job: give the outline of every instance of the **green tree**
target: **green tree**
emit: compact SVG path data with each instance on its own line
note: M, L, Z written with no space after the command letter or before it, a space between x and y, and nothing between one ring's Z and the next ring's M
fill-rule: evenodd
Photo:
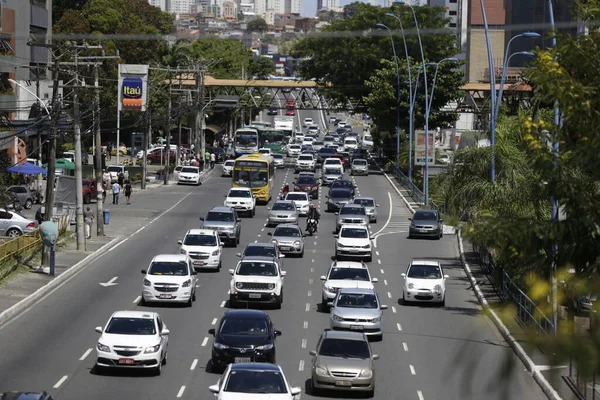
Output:
M248 75L253 56L252 52L244 46L242 42L238 40L226 40L209 38L211 39L200 39L192 43L189 47L189 51L190 55L193 60L200 60L213 61L208 67L212 76L219 79L240 79L244 73Z
M52 10L53 24L60 20L65 12L69 10L73 11L80 10L85 4L89 0L54 0L52 3Z
M249 73L254 79L263 80L268 79L270 74L272 74L275 70L275 64L271 59L267 57L260 56L251 61L248 69Z
M247 27L247 31L252 32L264 32L268 29L268 25L264 19L260 18L248 22Z

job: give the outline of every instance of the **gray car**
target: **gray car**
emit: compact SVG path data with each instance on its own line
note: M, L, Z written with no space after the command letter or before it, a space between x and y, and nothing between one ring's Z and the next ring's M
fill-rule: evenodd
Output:
M381 206L375 202L374 198L370 197L355 197L353 203L353 204L357 204L361 205L365 208L366 212L369 217L369 221L373 223L377 222L378 213L376 208Z
M215 207L210 210L205 218L199 218L203 221L202 228L216 230L218 233L221 240L230 244L236 248L240 241L241 229L241 222L235 210L228 207Z
M351 203L353 200L352 192L348 189L339 188L337 189L332 189L327 197L326 211L330 212L333 211L337 211L346 204Z
M297 255L302 258L304 254L304 234L298 225L288 224L282 224L277 226L274 232L269 232L268 235L272 237L272 242L278 246L279 250L283 253L292 255Z
M343 179L343 169L338 167L334 167L330 168L328 167L324 167L322 171L321 181L324 186L330 185L335 181L341 179Z
M383 337L382 310L388 309L387 305L381 305L378 297L374 289L360 288L341 288L334 301L327 304L331 307L330 322L330 326L332 330L340 330L359 331L370 337L373 337L380 341Z
M420 237L425 237L434 238L439 240L443 235L443 220L437 210L417 210L409 220L412 220L409 229L409 238Z
M369 175L369 165L367 160L363 159L355 159L352 161L351 170L351 175Z
M7 192L13 194L25 209L31 209L34 203L36 197L35 193L30 190L26 185L15 185L7 188Z
M311 367L311 384L310 389L311 395L318 395L321 390L350 391L366 392L369 397L373 397L375 390L375 369L373 361L379 359L378 355L372 353L370 345L365 334L361 332L339 331L325 331L318 340L316 351L310 351L310 355L313 356Z
M31 232L37 228L38 226L37 222L26 218L18 213L5 210L0 210L0 236L17 237L23 234Z
M283 223L290 224L297 224L299 216L298 212L293 201L285 200L277 200L271 208L267 208L269 212L268 213L267 226L271 226Z
M369 224L369 218L364 207L358 204L349 203L342 206L336 214L336 226L335 233L339 232L343 224L356 224L365 225L365 226Z

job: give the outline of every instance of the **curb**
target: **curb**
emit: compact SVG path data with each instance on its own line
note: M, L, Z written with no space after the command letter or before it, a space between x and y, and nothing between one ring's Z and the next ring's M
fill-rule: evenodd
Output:
M101 247L68 269L64 272L47 283L17 303L0 313L0 326L1 326L16 317L30 307L66 283L78 273L82 271L87 266L97 259L108 249L114 246L122 237L119 236Z
M473 275L464 253L464 247L461 233L458 229L457 234L460 257L465 272L481 305L489 316L493 323L509 345L513 351L526 367L527 371L531 373L534 379L549 400L563 400L559 394L536 367L532 359L527 354L523 348L516 340L495 312L490 306Z

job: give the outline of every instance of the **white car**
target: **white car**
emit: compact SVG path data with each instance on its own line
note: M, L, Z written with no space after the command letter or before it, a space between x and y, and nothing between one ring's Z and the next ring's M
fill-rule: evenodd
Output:
M230 177L232 176L235 163L235 161L233 160L226 160L222 165L222 176L226 177Z
M302 393L301 387L290 387L284 374L280 366L275 364L265 363L232 363L226 369L224 373L217 383L209 387L209 391L219 400L246 400L253 399L258 400L262 399L269 400L291 400Z
M272 149L268 148L260 148L258 151L259 153L267 155L271 155L273 154Z
M331 146L335 144L335 140L333 136L325 136L323 140L323 143L324 147L327 147Z
M301 145L297 144L290 144L287 149L287 153L289 157L296 157L300 155L301 153L301 149L302 149Z
M193 268L191 259L187 255L179 254L166 254L164 255L158 255L153 258L147 270L140 271L145 275L143 281L141 303L146 304L152 302L175 303L183 303L191 307L196 298L197 273Z
M339 158L331 157L330 158L326 158L323 162L323 168L325 168L329 166L338 166L342 168L343 170L344 166L342 162Z
M285 196L284 200L289 200L293 201L300 216L306 216L308 213L310 205L310 201L308 193L302 192L290 192Z
M304 120L304 124L305 126L312 125L314 123L312 118L305 118Z
M328 303L335 298L340 288L355 288L374 289L374 283L378 282L377 278L371 278L367 265L361 262L349 261L344 262L338 261L333 261L327 274L319 278L323 281L321 310L326 311L330 309Z
M286 271L281 271L278 259L276 258L252 256L245 256L238 264L235 270L230 268L229 272L232 277L230 284L230 307L234 308L240 303L265 303L274 304L277 309L280 309L283 302L283 279L286 275Z
M96 347L96 356L95 368L99 370L106 368L130 368L153 369L158 376L161 372L162 366L167 361L168 339L169 331L158 313L145 311L118 311L111 316L104 328L100 326L96 327L95 331L101 334Z
M294 135L294 142L297 144L301 144L303 141L305 136L303 132L296 132Z
M180 250L180 254L189 256L191 260L193 269L197 271L204 269L212 269L216 271L220 270L222 263L222 252L223 244L220 239L217 231L209 229L190 229L182 240L178 240L177 244L181 245Z
M361 144L362 148L363 148L369 151L372 151L374 147L374 144L372 136L370 134L366 134L364 135L363 135Z
M368 262L372 261L372 242L371 233L368 226L357 224L342 224L339 233L333 236L336 238L335 253L335 258L338 259L342 258L362 259Z
M320 131L320 129L318 125L312 125L308 127L308 133L310 134L314 134L318 135Z
M315 157L311 154L300 154L296 161L295 172L295 173L299 173L301 171L310 171L314 172L316 168L316 161Z
M356 138L357 137L346 137L344 140L344 149L347 151L358 149L358 142Z
M347 125L347 123L345 122L338 122L338 127L341 128L345 128Z
M311 137L304 137L303 141L302 142L302 146L308 146L308 145L312 146L312 145L315 140L315 138Z
M275 153L271 156L273 156L274 164L275 168L283 168L285 164L284 163L284 158L282 154Z
M239 213L245 213L252 218L255 214L256 208L256 198L251 189L249 188L231 188L228 193L224 202L224 206L235 209Z
M201 175L199 167L191 166L184 166L181 170L178 175L178 184L186 184L201 185L201 179L200 175Z
M402 301L406 304L410 302L432 302L439 303L445 307L445 296L446 288L445 283L449 276L443 274L443 269L439 262L427 260L413 260L409 265L406 273L400 274L404 278L403 293Z

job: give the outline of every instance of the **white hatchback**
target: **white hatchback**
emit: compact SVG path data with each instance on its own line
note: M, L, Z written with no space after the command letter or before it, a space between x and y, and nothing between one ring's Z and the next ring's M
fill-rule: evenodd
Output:
M313 123L313 119L311 118L305 118L304 120L304 124L305 126L312 125Z
M251 189L247 188L235 187L237 188L231 188L228 193L224 202L224 206L235 209L239 213L245 212L248 216L252 217L255 215L256 203L256 198Z
M410 302L431 302L438 303L442 306L445 306L445 296L446 288L445 283L449 276L443 274L443 270L441 265L438 261L422 260L413 260L409 265L406 273L400 274L404 278L403 293L402 301L406 304Z
M191 166L183 166L178 175L178 184L186 184L201 185L201 175L199 167Z
M354 224L343 224L341 226L339 234L333 236L336 238L335 255L336 259L342 258L363 259L369 262L372 261L372 240L370 231L368 227L364 225Z
M301 149L302 149L301 145L297 144L292 144L288 146L287 151L287 155L290 157L296 157L300 155L301 153Z
M226 160L222 165L222 176L227 177L231 177L232 175L235 163L235 161L233 160Z
M222 376L215 385L209 387L210 392L219 400L246 400L250 399L257 400L263 399L267 400L290 400L294 399L301 394L302 390L298 387L290 387L280 366L275 364L259 363L233 363L228 366Z
M300 216L306 216L308 213L310 205L310 201L308 193L302 192L290 192L285 196L284 200L289 200L293 201Z
M158 255L153 258L147 270L140 271L145 275L143 281L141 303L158 302L169 303L173 302L187 304L190 308L196 297L197 272L193 269L191 260L187 255L177 254L166 254L164 255Z
M333 261L327 274L319 278L323 281L321 310L326 311L330 309L328 303L334 299L341 288L353 288L374 289L374 283L378 282L378 278L372 278L366 264L354 261L345 261L347 262Z
M180 252L182 255L186 255L190 257L194 270L198 271L202 269L212 269L218 272L221 267L221 263L223 243L221 242L217 231L206 229L191 229L186 234L183 240L178 240L177 244L181 245Z

